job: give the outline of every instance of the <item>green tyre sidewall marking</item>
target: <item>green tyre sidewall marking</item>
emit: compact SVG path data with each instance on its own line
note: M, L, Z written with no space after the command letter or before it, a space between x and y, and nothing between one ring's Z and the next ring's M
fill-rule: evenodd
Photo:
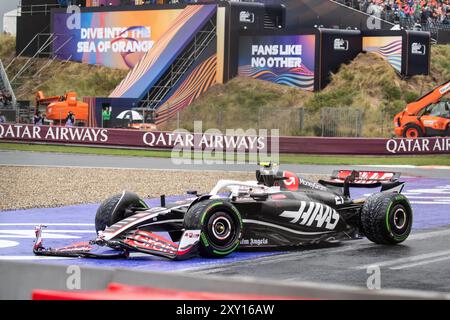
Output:
M224 203L222 202L218 202L211 204L205 211L203 214L203 215L201 219L201 223L203 226L204 220L206 217L206 216L212 208L216 206L221 205Z
M201 236L201 239L203 243L205 246L206 247L210 246L209 245L209 243L207 239L206 238L206 237L202 231L200 238Z
M148 208L148 206L143 200L139 200L140 204L143 205L143 208Z
M210 214L211 209L218 206L222 205L225 203L222 201L218 201L208 206L202 216L201 221L202 229L204 225L204 220L205 220L208 214ZM214 253L218 255L227 255L235 251L238 246L240 242L240 237L238 237L235 244L229 249L226 251L221 251L214 249L213 252ZM240 214L234 206L232 206L226 209L232 209L239 221L240 226L242 231L243 225L243 223L242 218ZM209 242L206 236L202 230L200 238L205 246L205 247L209 247Z
M221 255L226 255L232 253L235 249L236 251L236 249L239 244L239 239L233 246L232 248L227 251L221 251L213 250L214 253Z
M389 215L391 207L392 207L393 201L391 201L386 211L386 227L389 234L391 234L391 236L393 236L393 232L392 234L389 221Z

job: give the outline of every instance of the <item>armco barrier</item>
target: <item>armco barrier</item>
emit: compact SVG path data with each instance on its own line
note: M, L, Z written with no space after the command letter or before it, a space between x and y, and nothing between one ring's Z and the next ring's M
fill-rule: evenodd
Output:
M94 128L46 126L37 126L21 124L1 124L0 129L0 141L8 141L32 143L66 144L109 147L138 148L161 150L169 150L175 147L188 149L192 148L201 149L247 152L275 152L277 137L226 135L216 134L180 132L166 132L156 131L150 132L134 130ZM450 154L450 137L409 139L361 138L298 137L280 137L277 144L280 153L354 155L411 155Z
M326 283L302 282L286 282L248 277L200 275L186 272L159 272L124 269L105 268L81 266L80 270L81 278L80 289L84 291L89 290L104 290L112 283L118 283L125 285L184 291L211 292L209 293L275 296L280 296L284 298L301 297L307 297L311 299L442 299L450 300L449 293L395 289L370 290L366 288ZM31 299L33 290L67 290L68 266L63 265L0 260L0 300L7 299Z
M450 154L450 137L418 138L420 139L397 139L375 138L356 138L312 137L280 137L280 153L326 154L359 155L416 155L439 154Z

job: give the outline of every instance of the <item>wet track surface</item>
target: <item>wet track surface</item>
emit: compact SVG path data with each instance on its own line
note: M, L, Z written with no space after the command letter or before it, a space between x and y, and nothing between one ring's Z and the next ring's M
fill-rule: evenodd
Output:
M99 260L34 257L31 251L34 237L34 226L41 223L50 225L44 232L45 245L57 247L70 243L88 240L95 237L93 221L98 204L91 204L48 209L36 209L0 212L0 259L6 260L29 261L35 263L75 264L109 268L128 268L136 270L176 271L189 273L228 276L246 276L263 279L274 279L287 282L308 281L344 284L365 287L369 276L367 267L373 265L381 266L381 288L402 288L441 291L450 292L450 170L437 170L410 168L410 175L420 176L406 178L406 187L404 192L411 200L415 213L412 236L405 242L397 246L384 246L376 245L365 239L347 241L332 246L284 252L237 252L224 259L204 259L198 258L181 262L174 262L161 258L144 255L138 255L126 260ZM38 157L13 156L22 160L5 157L1 153L0 164L4 163L24 165L72 165L71 160L79 166L93 166L128 167L139 167L135 161L141 161L148 164L149 159L137 158L128 163L121 157L119 166L117 157L109 157L111 162L102 162L95 156L77 157L73 160L73 155L59 155L49 154L48 163ZM306 172L306 167L313 173L328 173L335 167L325 166L292 166L291 170ZM354 191L354 196L358 197L373 191L361 189ZM158 200L149 200L149 204L156 205ZM253 170L248 167L235 170ZM172 197L168 201L180 198ZM154 168L159 166L147 165Z
M440 179L407 178L407 187L405 193L410 196L415 213L412 236L402 245L394 246L382 246L376 245L365 239L346 241L337 245L282 252L237 252L224 259L204 259L200 258L179 262L174 262L162 258L139 254L129 259L112 260L35 257L32 253L34 234L34 226L41 223L49 225L44 234L44 245L56 247L91 239L95 237L93 221L98 204L71 206L59 208L10 211L0 212L0 259L7 260L53 263L69 265L75 264L109 268L128 268L136 270L148 270L172 272L176 271L225 276L244 276L293 282L298 281L313 281L365 286L368 276L367 265L381 265L381 286L387 288L404 288L445 291L450 292L450 192L450 180ZM148 200L150 205L157 205L158 199ZM361 189L355 196L363 195L367 190ZM175 200L180 197L169 197L168 201Z
M0 165L68 166L79 167L124 168L145 169L186 170L239 171L255 171L259 166L252 164L215 164L211 165L201 164L176 164L166 158L134 157L99 155L75 154L49 153L10 151L0 151ZM364 170L371 168L378 170L393 170L393 166L373 166L321 165L305 165L283 164L283 169L306 174L331 174L332 171L338 169L357 169ZM405 175L420 177L439 178L446 178L450 179L450 169L437 169L409 166L395 167L395 170L400 171Z
M294 252L278 256L260 258L250 261L189 271L195 273L228 276L254 276L265 279L275 279L288 282L303 281L309 281L335 283L365 287L369 276L373 271L369 268L376 265L380 266L381 282L381 288L395 288L429 290L450 292L449 269L450 253L449 246L450 229L445 229L421 232L416 232L404 244L396 246L380 246L372 244L367 239L350 241L335 247L313 249Z

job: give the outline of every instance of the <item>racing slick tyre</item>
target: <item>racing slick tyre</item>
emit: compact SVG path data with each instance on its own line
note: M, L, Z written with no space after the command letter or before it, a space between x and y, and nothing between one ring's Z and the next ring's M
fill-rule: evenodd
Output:
M411 230L413 218L413 212L408 200L404 195L396 193L376 193L368 198L363 206L361 214L361 225L365 236L374 243L391 245L403 242L409 235Z
M103 231L108 227L134 214L134 211L130 210L132 208L148 208L144 201L135 193L129 192L124 191L123 193L115 195L107 199L101 204L96 213L95 222L96 231Z
M406 126L403 132L403 137L408 138L412 138L412 139L420 137L422 137L424 134L420 126L419 126L415 124L410 124Z
M184 216L184 228L187 230L201 230L199 246L199 254L204 257L216 258L226 256L236 250L239 245L243 224L240 214L236 208L228 202L218 199L213 200L207 200L201 201L193 205Z

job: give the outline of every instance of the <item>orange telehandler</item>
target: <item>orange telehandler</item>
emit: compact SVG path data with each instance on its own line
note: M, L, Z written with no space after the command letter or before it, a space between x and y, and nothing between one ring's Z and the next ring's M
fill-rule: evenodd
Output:
M75 118L78 123L82 122L86 124L88 120L88 104L77 100L77 96L76 92L68 92L63 96L57 96L45 97L42 91L38 91L36 94L36 113L41 112L45 113L47 120L51 120L55 124L59 123L60 124L64 123L67 116L70 111L73 113Z
M450 136L450 101L445 101L441 99L450 91L450 80L437 87L414 102L410 103L406 106L405 110L397 114L394 118L395 129L394 130L396 136L401 137L411 138L437 136Z

